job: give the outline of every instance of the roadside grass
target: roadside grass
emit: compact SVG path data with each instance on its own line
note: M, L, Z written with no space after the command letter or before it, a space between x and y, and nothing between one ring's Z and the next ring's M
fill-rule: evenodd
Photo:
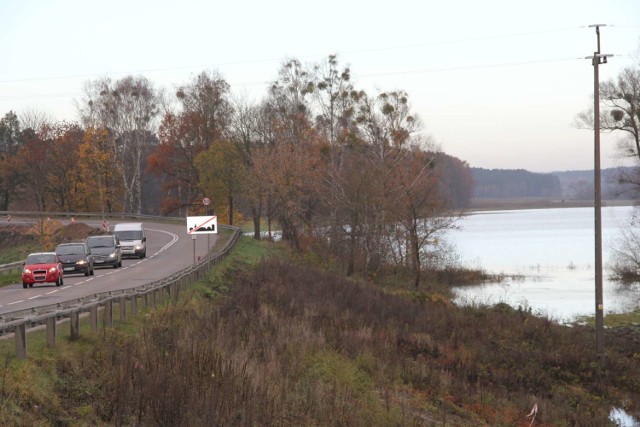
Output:
M28 254L35 251L37 247L37 243L32 242L23 244L7 247L0 250L0 264L7 264L26 259ZM12 284L21 283L21 273L20 268L16 268L6 271L0 271L0 287Z
M232 271L264 257L271 248L264 242L259 242L247 237L241 237L234 251L235 256L225 258L213 271L212 277L197 284L189 290L181 293L179 301L168 300L163 304L158 304L155 310L145 308L139 300L137 317L132 316L130 304L126 309L127 321L119 319L120 308L116 301L113 306L113 328L105 329L102 324L104 312L100 311L98 333L92 330L87 316L80 317L80 338L72 341L69 337L69 321L60 321L57 327L57 341L54 349L47 346L44 326L30 331L27 335L27 360L16 359L14 337L10 335L0 338L0 425L99 425L104 423L98 419L103 404L98 401L101 394L100 385L93 380L96 372L87 372L88 365L94 366L94 361L88 360L95 348L106 342L140 340L146 324L164 316L178 307L191 305L193 301L201 300L200 296L212 296L206 291L217 280L216 276L226 270ZM232 232L221 228L220 234L223 238L218 239L212 250L218 250L225 244Z
M110 422L147 424L194 425L209 419L220 425L348 425L352 426L421 425L526 425L526 415L534 404L539 405L538 425L607 425L610 407L619 399L637 403L640 390L640 367L633 355L633 345L616 338L609 359L599 362L592 350L593 330L585 327L567 328L525 312L502 306L494 309L474 307L459 308L441 300L421 300L390 294L366 282L349 279L303 264L293 263L287 257L261 259L254 267L245 263L250 258L229 260L224 278L227 291L211 305L202 300L151 314L139 340L111 333L88 360L117 360L122 363L92 369L97 372L109 372L97 378L109 411L101 415ZM627 412L636 413L640 409L630 404ZM244 238L243 244L260 245Z
M607 314L605 318L605 326L610 327L620 327L633 326L640 327L640 308L631 312L626 313L614 314Z
M640 309L633 310L635 311L624 313L611 313L605 315L604 324L606 328L613 328L636 327L640 329ZM589 316L582 316L573 323L579 323L591 326L595 326L595 317Z
M20 283L22 282L21 271L18 269L14 269L10 271L4 271L0 272L0 287L13 284Z
M38 247L38 242L31 242L18 245L6 247L0 250L0 264L5 264L12 263L17 261L26 259L28 254L36 251Z
M93 335L89 330L78 342L61 338L55 350L29 337L30 349L26 362L8 358L0 378L0 424L35 425L222 425L395 426L399 425L496 426L530 425L526 415L536 403L539 409L536 426L607 425L610 407L625 400L627 413L640 414L640 367L636 344L624 336L611 336L609 357L601 361L593 354L594 329L582 325L569 328L506 306L491 308L454 306L438 292L426 288L421 297L411 295L405 282L396 289L390 280L379 278L385 286L320 268L318 259L304 257L306 264L290 254L283 244L261 242L245 236L207 278L182 294L180 299Z

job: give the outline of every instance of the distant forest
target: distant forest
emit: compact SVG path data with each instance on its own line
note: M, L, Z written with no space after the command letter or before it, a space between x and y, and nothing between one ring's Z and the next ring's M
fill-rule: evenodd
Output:
M533 197L548 198L560 198L572 200L587 200L593 198L594 190L593 170L579 171L569 171L546 173L535 173L520 169L519 170L471 168L474 183L473 192L473 198L529 198ZM618 176L630 168L611 168L602 170L602 197L609 200L631 198L630 189L618 183Z

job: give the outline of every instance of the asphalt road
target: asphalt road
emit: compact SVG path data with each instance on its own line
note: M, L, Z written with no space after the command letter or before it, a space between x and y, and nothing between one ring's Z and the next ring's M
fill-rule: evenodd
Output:
M147 238L147 257L143 259L133 258L123 258L122 267L117 269L109 267L95 268L95 275L86 277L81 274L65 275L63 287L57 287L53 284L34 285L33 288L23 289L22 283L10 285L0 288L0 314L45 305L54 304L108 291L126 289L164 278L194 263L194 240L187 233L186 224L173 224L144 222ZM199 235L195 241L195 258L207 256L208 245L214 247L217 234L210 234L208 244L206 235ZM82 221L93 227L99 227L98 221ZM130 221L116 221L109 224L111 228L118 222L132 222Z

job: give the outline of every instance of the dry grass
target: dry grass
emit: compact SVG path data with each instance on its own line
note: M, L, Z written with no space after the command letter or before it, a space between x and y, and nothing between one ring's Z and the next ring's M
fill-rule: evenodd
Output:
M423 293L421 299L305 265L281 259L265 259L252 268L244 261L230 260L209 285L217 291L197 291L208 298L186 298L180 305L170 306L145 316L138 334L117 329L107 331L98 342L72 357L56 358L55 406L41 411L42 418L58 425L75 425L70 420L83 415L92 424L155 426L426 426L526 426L530 422L525 417L535 402L539 408L535 426L606 426L611 405L627 402L626 411L640 414L640 356L636 341L623 334L607 335L608 358L595 359L593 330L589 327L568 328L503 305L492 308L457 308L438 294ZM2 390L13 390L0 375L0 399L11 398Z

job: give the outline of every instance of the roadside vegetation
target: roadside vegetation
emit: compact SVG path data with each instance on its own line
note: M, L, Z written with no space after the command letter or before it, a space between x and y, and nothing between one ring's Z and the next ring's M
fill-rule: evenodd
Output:
M537 404L536 426L607 425L611 406L623 407L630 414L640 415L640 358L637 335L607 333L607 358L595 358L593 328L586 326L565 327L502 304L492 308L454 306L444 294L448 285L440 283L417 291L411 283L412 272L388 271L374 282L326 269L310 254L291 253L284 244L257 241L244 236L228 258L175 305L171 304L96 335L89 331L76 343L63 338L56 349L42 347L23 362L11 358L11 342L0 342L3 358L0 381L0 425L160 425L183 426L307 425L394 426L398 425L495 426L530 425L532 418L526 416Z

